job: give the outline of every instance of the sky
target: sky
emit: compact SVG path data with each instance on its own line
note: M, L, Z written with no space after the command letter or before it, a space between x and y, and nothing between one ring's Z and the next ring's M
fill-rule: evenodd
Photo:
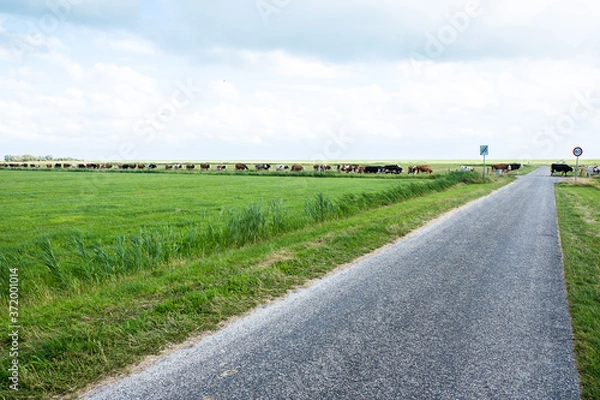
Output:
M574 146L583 147L583 158L600 159L600 2L589 0L273 0L27 0L0 0L0 156L26 154L94 160L470 160L480 160L479 145L489 145L488 159L526 161L538 159L571 160Z

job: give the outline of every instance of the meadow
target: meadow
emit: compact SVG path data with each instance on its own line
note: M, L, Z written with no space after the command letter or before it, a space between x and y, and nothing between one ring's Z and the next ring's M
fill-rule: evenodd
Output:
M496 177L483 183L477 173L437 173L430 176L364 176L336 174L304 175L244 173L240 174L149 172L1 171L0 182L4 194L0 199L0 247L1 285L9 288L10 271L16 271L19 283L19 361L21 398L47 398L58 395L68 395L104 377L125 371L129 366L187 337L214 329L226 320L327 272L405 234L442 213L492 191L512 180ZM0 342L2 381L9 378L11 340L7 338ZM2 290L2 301L8 310L9 292ZM5 326L10 324L8 311L0 319ZM2 388L0 395L10 397L15 394Z
M600 179L581 179L576 182L572 179L557 186L556 191L561 239L564 256L564 267L568 298L574 334L577 365L582 384L582 399L600 399L600 209L598 205L600 201Z

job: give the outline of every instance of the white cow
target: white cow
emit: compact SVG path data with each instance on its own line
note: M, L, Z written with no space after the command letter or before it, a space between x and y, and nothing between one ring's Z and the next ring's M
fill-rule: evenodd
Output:
M600 175L600 167L598 166L588 166L588 177L590 177L594 175Z
M469 172L474 172L474 167L466 166L461 166L460 169L460 171Z
M279 171L284 171L289 169L289 166L284 164L277 164L276 166L276 170Z

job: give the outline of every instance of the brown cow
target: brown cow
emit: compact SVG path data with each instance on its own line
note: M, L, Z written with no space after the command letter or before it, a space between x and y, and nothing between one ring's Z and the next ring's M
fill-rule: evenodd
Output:
M173 169L173 165L171 165L167 164L166 166L165 164L165 169L170 170L168 169Z
M204 170L209 170L210 168L210 164L208 163L201 163L200 166L201 169Z
M195 169L195 165L193 164L186 164L186 169L189 170Z
M235 169L238 170L248 170L248 168L246 164L241 163L237 163L236 165L235 163Z
M299 164L293 164L291 168L292 173L293 172L297 172L304 171L305 169L305 167Z
M419 173L419 172L431 174L433 172L430 166L428 165L418 165L417 167L416 165L417 173Z
M493 172L495 172L499 170L503 172L508 173L510 170L511 169L509 164L495 164L491 166Z

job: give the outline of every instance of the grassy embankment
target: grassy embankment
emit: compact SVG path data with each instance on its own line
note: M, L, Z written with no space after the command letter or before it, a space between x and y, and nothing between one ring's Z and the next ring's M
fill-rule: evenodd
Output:
M477 181L477 175L453 174L424 179L409 177L396 180L241 176L204 176L153 174L105 174L39 173L8 171L0 175L0 181L7 194L2 200L2 287L8 288L7 270L17 267L20 284L19 305L19 398L41 398L72 392L105 376L124 371L131 364L189 336L216 328L219 323L323 274L406 233L447 210L488 193L508 181L503 180L482 184L462 184ZM6 338L0 344L1 380L8 382L10 340ZM0 396L15 397L7 386L0 387ZM10 325L7 312L0 316L4 326ZM8 309L8 291L3 290L3 302Z
M592 180L580 179L577 184L572 180L558 185L556 189L560 230L564 259L565 274L569 304L575 339L575 349L578 368L582 384L582 399L600 399L600 207L600 181L596 178Z

